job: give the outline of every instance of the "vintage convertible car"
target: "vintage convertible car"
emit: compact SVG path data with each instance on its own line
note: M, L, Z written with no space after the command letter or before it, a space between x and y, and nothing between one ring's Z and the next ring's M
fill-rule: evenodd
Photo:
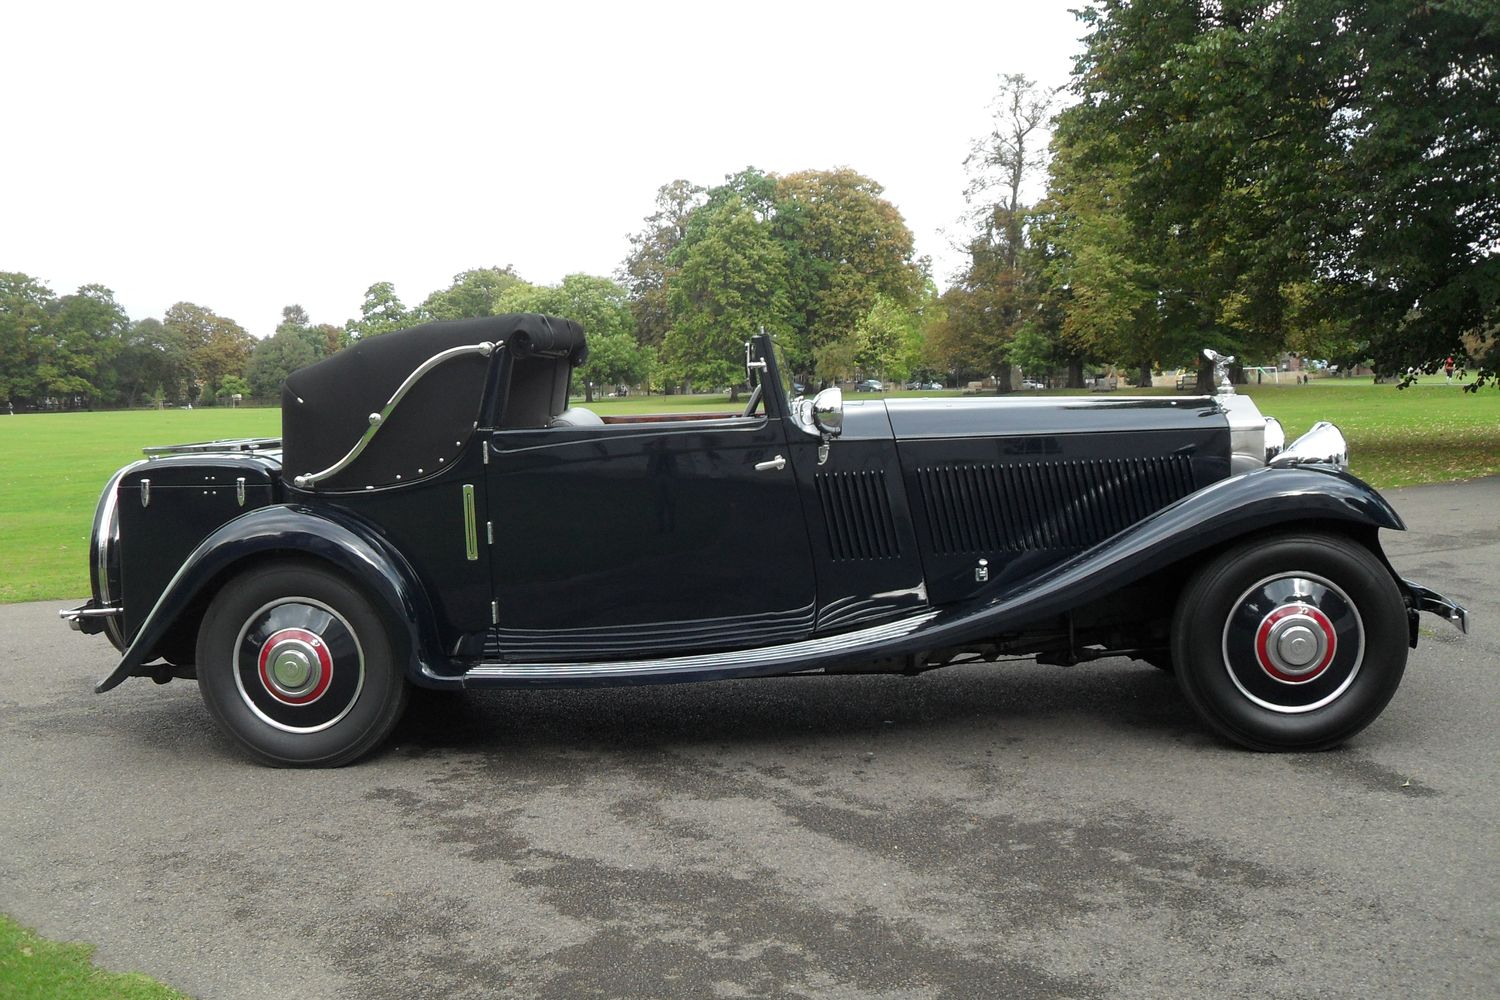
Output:
M1468 628L1464 609L1393 572L1377 541L1378 530L1404 528L1392 506L1345 470L1346 446L1334 426L1322 423L1285 448L1279 425L1233 391L1193 398L878 399L845 403L835 388L808 399L790 393L769 337L746 344L751 394L742 412L603 416L569 404L570 374L586 354L584 331L567 319L527 314L438 323L371 339L291 375L283 391L282 438L157 447L108 481L94 516L91 601L62 615L85 633L103 632L124 655L99 692L131 676L196 678L209 711L254 758L276 765L341 765L375 748L394 727L412 685L427 688L651 683L805 673L906 672L1028 654L1052 664L1128 655L1174 671L1187 700L1211 729L1253 749L1315 749L1339 744L1373 720L1395 693L1423 610Z

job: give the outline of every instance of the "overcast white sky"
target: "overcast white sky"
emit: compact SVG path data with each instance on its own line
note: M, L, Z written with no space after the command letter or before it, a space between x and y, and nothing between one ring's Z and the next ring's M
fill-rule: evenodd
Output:
M1018 71L1053 86L1065 82L1081 31L1064 2L854 4L792 3L359 3L53 3L7 4L0 83L9 114L0 139L0 268L41 277L60 295L90 281L106 284L137 320L186 299L231 316L259 337L272 332L284 304L301 303L316 322L344 323L376 280L390 280L411 305L467 268L512 264L528 280L549 284L574 271L612 276L662 183L681 177L707 185L749 164L777 173L848 165L882 183L944 280L957 261L945 236L963 211L963 161L971 140L985 131L998 74Z

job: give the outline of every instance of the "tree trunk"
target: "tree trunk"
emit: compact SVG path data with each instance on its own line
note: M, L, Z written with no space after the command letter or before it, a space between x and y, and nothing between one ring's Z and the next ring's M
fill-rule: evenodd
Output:
M1138 387L1143 389L1152 387L1152 365L1148 362L1142 362L1140 366L1139 373Z
M1005 364L1001 368L996 377L997 386L996 388L997 394L1006 394L1014 390L1011 381L1011 365Z
M594 399L593 391L594 387L592 381L585 381L585 403L592 403Z
M1066 387L1070 389L1079 389L1084 388L1083 371L1083 363L1081 359L1075 359L1069 361Z
M1200 393L1211 394L1215 392L1214 375L1214 364L1200 354L1198 358L1196 391Z

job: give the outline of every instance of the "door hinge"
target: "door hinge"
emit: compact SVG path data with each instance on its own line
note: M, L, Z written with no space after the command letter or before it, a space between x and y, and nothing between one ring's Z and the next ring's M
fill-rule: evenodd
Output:
M494 542L493 522L487 520L486 525L486 536L487 544L492 546Z
M493 625L498 625L498 601L491 601L491 617Z
M140 479L140 492L141 505L143 508L148 507L150 502L151 480L147 478Z

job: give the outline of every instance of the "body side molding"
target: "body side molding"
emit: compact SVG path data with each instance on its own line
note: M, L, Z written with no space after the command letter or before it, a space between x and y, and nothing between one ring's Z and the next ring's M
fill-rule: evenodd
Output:
M798 673L855 662L910 655L990 638L1078 607L1202 551L1266 528L1294 528L1302 521L1340 521L1357 528L1405 530L1400 517L1380 495L1357 478L1332 468L1306 467L1294 469L1258 469L1208 486L1041 574L971 601L854 631L746 651L602 662L479 663L464 676L466 686L546 686L580 684L631 684L720 679Z

